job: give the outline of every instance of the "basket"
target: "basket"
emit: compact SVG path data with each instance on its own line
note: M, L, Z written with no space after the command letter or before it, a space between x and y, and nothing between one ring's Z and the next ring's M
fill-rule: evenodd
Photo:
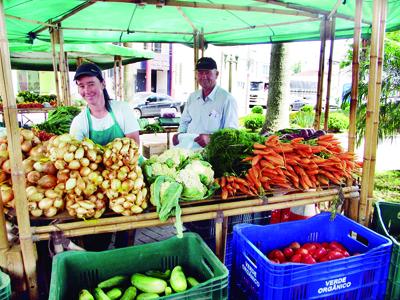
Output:
M181 265L187 273L196 276L201 283L187 291L158 298L161 299L211 299L227 299L228 285L228 271L198 235L193 233L185 233L183 238L173 237L164 241L117 249L99 252L92 252L70 251L58 254L53 258L49 299L58 300L76 299L80 290L84 288L93 289L99 282L116 275L126 275L130 276L134 273L150 270L160 270L171 269L177 265Z
M0 300L7 300L11 299L11 283L9 275L6 274L0 271Z
M392 244L390 240L343 216L337 215L334 221L330 221L331 213L323 213L306 220L289 222L265 226L249 225L242 224L234 227L233 250L234 261L231 279L236 287L242 291L250 299L289 299L293 300L314 299L332 299L373 300L384 299ZM361 254L337 260L324 262L311 265L296 263L274 264L264 255L274 249L286 247L293 241L297 241L302 244L308 242L323 242L338 241L346 247L351 255L355 253Z
M399 236L400 232L400 204L379 201L375 203L372 227L376 231L381 234L382 234L391 239L393 246L390 265L386 295L388 299L400 299L400 274L399 270L400 264L400 243L395 237Z

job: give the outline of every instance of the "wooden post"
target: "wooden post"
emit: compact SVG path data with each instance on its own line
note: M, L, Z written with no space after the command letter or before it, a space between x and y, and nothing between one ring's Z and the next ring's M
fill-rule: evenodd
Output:
M376 87L375 104L375 112L373 122L373 128L371 148L371 158L369 174L368 194L367 209L366 217L369 218L371 211L371 207L373 199L374 181L375 168L376 162L376 157L378 138L378 130L380 110L380 103L382 83L382 74L384 54L384 41L386 24L387 6L387 0L381 0L381 10L379 28L379 33L378 54Z
M316 129L320 129L320 123L322 107L322 103L323 83L324 73L325 55L326 37L327 25L327 21L325 17L321 23L321 31L320 29L321 39L320 53L319 62L318 78L317 91L317 100L315 112L314 128Z
M331 84L332 74L333 54L335 36L336 18L332 18L332 20L330 20L330 41L331 39L330 47L330 51L328 63L328 71L327 84L326 101L325 106L324 125L324 130L328 130L329 109L330 102Z
M30 222L28 208L28 203L25 190L25 175L22 163L22 156L17 116L17 110L16 101L12 85L10 54L9 52L3 4L3 0L0 0L0 87L1 95L3 99L4 119L6 126L9 152L14 155L10 155L11 173L16 210L19 232L19 236L23 258L25 274L28 282L30 299L38 299L38 290L36 272L36 263L35 252L30 229Z
M200 43L201 57L204 57L205 47L204 31L203 27L201 30L200 37Z
M64 54L64 58L66 78L66 82L67 100L67 105L71 106L72 105L71 98L70 82L69 75L69 69L68 54L66 51Z
M51 41L52 51L52 60L54 73L55 79L55 84L57 100L57 106L60 106L62 102L61 99L60 88L58 68L57 53L56 44L58 44L58 36L56 33L54 28L49 28Z
M373 17L370 52L370 66L368 90L368 97L366 115L366 121L365 140L361 188L360 203L358 221L364 225L368 222L367 217L369 204L368 193L369 184L374 184L370 177L371 160L372 148L377 147L377 141L372 139L375 137L373 133L375 116L377 112L376 101L375 97L377 97L376 91L377 83L377 75L378 61L377 57L378 53L379 36L380 36L379 28L381 12L380 0L374 0Z
M6 225L5 216L3 212L4 211L3 202L0 194L0 267L5 267L6 264L5 253L9 248L10 246L8 241Z
M122 68L122 60L121 56L117 56L118 60L117 59L118 71L118 92L119 100L123 100L123 85Z
M348 151L353 153L355 152L356 134L356 114L358 98L359 72L359 61L360 55L359 55L361 35L362 4L362 0L356 0L356 6L355 19L353 41L352 73L351 95L350 106L349 126L348 139ZM354 201L350 201L348 214L350 218L354 220L358 220L359 202ZM352 180L347 181L348 186L352 185Z
M62 26L59 23L57 30L56 28L57 35L58 33L59 51L59 62L61 82L62 97L62 101L64 105L68 105L69 104L69 100L67 84L68 84L67 77L68 76L66 68L63 41L62 30L58 28Z
M115 96L114 97L116 101L118 99L118 95L117 91L118 87L117 82L117 56L114 56L113 74L114 82L113 81L114 92ZM146 90L147 92L147 89Z
M199 90L197 76L195 68L197 61L199 58L199 35L197 31L194 31L193 38L193 42L194 60L194 86L195 90Z

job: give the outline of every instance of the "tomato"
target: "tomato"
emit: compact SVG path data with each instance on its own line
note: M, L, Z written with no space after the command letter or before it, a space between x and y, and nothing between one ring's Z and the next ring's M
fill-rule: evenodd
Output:
M342 258L344 258L344 256L342 252L335 250L330 250L327 255L329 260L334 260Z
M267 257L272 261L272 260L276 259L280 262L282 262L286 261L285 255L284 255L282 251L278 249L275 249L273 250L269 253Z
M299 249L301 247L299 243L297 242L292 242L289 246L289 248L295 249Z
M323 248L327 249L329 248L329 243L325 242L324 242L320 244L323 246L321 247L325 247Z
M316 250L316 246L314 244L310 243L307 243L303 245L302 248L307 249L310 254L313 254Z
M302 262L308 264L315 264L316 262L316 260L310 255L312 254L305 254L307 255L302 255L301 263Z
M329 248L333 250L337 249L340 250L346 251L345 247L343 245L336 241L333 241L329 243Z
M279 260L275 258L276 259L272 259L271 262L273 263L280 264L280 261Z
M295 253L296 254L304 255L309 254L308 250L304 248L300 248L296 250Z
M348 257L351 255L347 252L349 251L342 251L342 254L345 256L343 257Z
M296 263L300 263L302 258L301 254L295 254L290 258L290 262Z
M326 255L328 252L325 248L321 247L317 249L316 249L313 255L313 257L317 260L318 260Z
M291 248L288 247L283 249L283 253L287 259L291 258L294 254L294 250Z

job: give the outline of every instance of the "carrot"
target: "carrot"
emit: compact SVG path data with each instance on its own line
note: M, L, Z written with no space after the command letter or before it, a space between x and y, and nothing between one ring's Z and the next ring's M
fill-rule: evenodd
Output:
M304 140L304 138L302 137L297 137L299 138L295 138L290 141L291 144L296 144Z
M282 143L280 144L274 149L276 153L285 153L292 152L294 151L292 146L290 144L286 144Z
M245 180L239 177L235 177L235 181L239 184L241 184L245 186L249 185L248 184Z
M244 158L240 161L244 162L248 161L252 161L253 157L254 156L248 156Z
M252 161L252 166L254 166L259 162L262 157L261 155L258 155L254 156L254 157Z
M268 177L264 176L259 179L261 183L267 182L271 179Z
M252 151L254 152L253 153L256 155L270 155L272 151L271 149L266 150L262 150L256 149Z
M326 134L318 137L318 141L326 140L330 140L334 138L334 135L332 134Z
M317 145L319 146L311 146L312 153L318 153L328 150L323 146L321 146Z
M254 149L266 149L267 147L265 145L258 143L254 143L253 146Z
M262 182L262 185L265 191L266 190L271 190L271 188L268 182L264 182L263 184Z
M275 169L275 166L269 162L263 159L262 161L261 159L259 163L262 169L264 168Z
M232 183L234 180L234 176L226 176L226 181L230 183Z
M220 179L220 185L222 189L226 184L226 180L225 176L222 176Z
M302 177L301 179L300 177L300 182L299 182L301 186L304 190L308 190L309 188L309 187L305 182Z
M279 166L284 166L284 162L282 158L279 158L275 156L266 156L264 157L272 163Z
M318 140L317 143L319 146L324 146L328 148L332 147L332 144L328 141L322 140Z
M325 176L321 175L317 175L317 178L320 183L324 185L328 185L329 183L329 181Z
M226 200L228 197L228 192L226 188L224 186L222 189L221 198L222 200Z
M285 183L275 183L273 184L283 188L290 189L291 187L289 184Z
M307 169L307 174L310 175L315 175L319 173L319 170L317 169L309 169L308 171Z
M276 135L272 135L270 136L269 136L265 142L266 145L270 143L274 143L279 141L279 137Z

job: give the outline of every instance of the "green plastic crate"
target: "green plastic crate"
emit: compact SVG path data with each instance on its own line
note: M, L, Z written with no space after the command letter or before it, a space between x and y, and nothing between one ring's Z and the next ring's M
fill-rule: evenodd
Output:
M11 299L11 284L10 277L6 274L0 271L0 300L7 300Z
M197 233L185 233L182 239L175 237L159 242L99 252L68 251L58 254L53 258L49 299L56 300L66 300L77 299L78 292L83 288L94 288L99 282L116 275L126 275L130 276L134 273L155 269L160 270L171 269L177 265L183 266L185 272L198 278L201 284L184 292L162 297L158 299L208 299L212 300L227 299L228 287L228 271Z
M391 299L395 300L400 299L400 274L399 270L400 264L400 242L395 238L400 236L400 204L381 201L375 202L375 206L372 226L375 231L391 239L393 243L390 268L389 272L386 295L386 299Z

